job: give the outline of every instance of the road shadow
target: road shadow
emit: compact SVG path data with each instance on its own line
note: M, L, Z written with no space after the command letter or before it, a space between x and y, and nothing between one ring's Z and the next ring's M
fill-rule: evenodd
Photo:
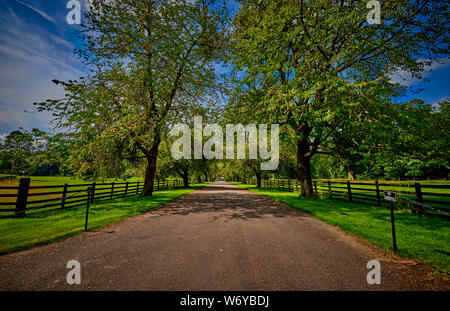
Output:
M234 219L277 218L291 217L292 218L302 218L311 217L310 215L302 211L295 209L289 207L264 196L258 195L249 191L224 182L216 182L164 205L160 208L150 212L155 216L179 215L184 216L192 214L211 213L211 217L215 220L220 219L225 219L229 220Z

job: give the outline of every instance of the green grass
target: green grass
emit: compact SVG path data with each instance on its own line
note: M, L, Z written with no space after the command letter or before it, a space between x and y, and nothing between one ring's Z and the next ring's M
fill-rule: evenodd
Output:
M18 218L0 219L0 254L4 254L22 250L60 240L81 233L84 229L85 216L86 206L80 206L67 209L37 214L30 214L23 218ZM147 197L135 196L96 203L90 206L89 219L89 230L97 229L120 221L139 214L157 207L186 194L196 189L203 187L205 183L193 185L190 189L177 189L154 192L153 197Z
M86 193L87 187L94 182L91 180L84 180L73 177L55 176L30 176L31 182L30 194L42 194L38 196L29 197L28 201L57 199L62 197L62 193L64 188L64 184L68 184L70 186L69 191L81 191L68 193L68 198L81 195ZM96 196L110 193L111 185L101 185L102 182L108 183L115 182L116 184L115 191L124 191L125 182L131 182L129 190L129 193L134 193L136 190L136 182L140 181L140 189L142 189L143 183L143 179L138 177L133 177L126 180L121 179L115 180L113 179L97 180ZM16 189L0 189L0 195L12 195L8 197L0 197L0 216L12 214L10 211L4 211L15 207L7 204L16 202L18 190ZM0 180L0 186L5 187L13 187L19 185L19 176L14 180ZM30 214L38 212L53 210L58 207L47 207L49 208L28 210L26 214ZM34 203L28 204L27 208L35 208L47 205L53 202L43 202L41 203ZM35 187L48 187L46 186L59 187L55 188L32 188ZM68 201L66 205L71 205Z
M241 187L266 196L295 208L308 212L320 220L339 227L348 233L362 238L388 252L392 252L392 240L390 216L390 210L373 206L326 199L309 199L299 197L298 193L284 192L266 189L257 189L255 185L234 183ZM395 219L397 238L398 254L405 257L417 259L434 267L438 275L448 278L450 271L450 222L439 218L415 215L404 211L395 211Z

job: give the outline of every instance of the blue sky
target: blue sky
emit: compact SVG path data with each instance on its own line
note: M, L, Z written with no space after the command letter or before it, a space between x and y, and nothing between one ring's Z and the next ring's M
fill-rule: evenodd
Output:
M51 82L52 79L67 80L76 78L82 75L84 70L82 64L73 54L72 49L80 44L75 31L79 26L66 23L66 15L69 11L66 7L68 0L0 0L0 137L20 127L27 129L35 127L45 130L49 129L49 122L51 115L47 113L36 112L32 102L39 102L51 98L62 98L64 94L63 90ZM428 82L409 79L403 82L417 89L425 88L418 94L410 93L409 98L421 98L427 103L434 104L441 100L449 97L450 61L443 64L434 64L431 72L427 73ZM396 80L401 79L397 75Z

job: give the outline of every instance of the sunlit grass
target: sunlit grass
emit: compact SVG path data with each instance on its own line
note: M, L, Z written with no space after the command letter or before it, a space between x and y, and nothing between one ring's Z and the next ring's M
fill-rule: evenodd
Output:
M4 254L63 239L77 234L84 231L84 226L86 206L79 206L65 210L61 210L28 215L22 218L18 218L0 219L0 254ZM186 194L205 185L205 184L194 184L190 189L177 189L154 192L153 197L147 197L135 196L107 201L91 204L89 216L89 229L97 229L120 221L152 209Z

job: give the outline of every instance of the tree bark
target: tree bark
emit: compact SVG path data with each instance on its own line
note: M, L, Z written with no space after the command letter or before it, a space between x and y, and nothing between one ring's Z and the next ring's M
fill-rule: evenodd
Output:
M147 164L144 183L143 189L141 193L142 196L152 196L153 191L153 187L156 170L157 159L159 146L160 142L157 142L150 150L147 156Z
M354 175L352 171L348 171L348 180L355 180Z
M16 157L14 156L13 155L11 169L10 174L12 175L16 175L15 173L15 169Z
M261 188L261 172L259 171L254 174L256 174L257 182L257 188Z
M314 192L312 184L311 171L311 160L310 158L303 155L299 157L298 166L298 173L299 179L301 186L301 195L307 197L312 197L314 196Z
M305 197L314 197L314 192L312 184L311 169L311 155L309 143L307 137L303 136L303 139L298 141L297 152L297 160L298 178L300 182L301 188L301 195Z
M184 171L183 172L183 177L182 175L183 180L184 188L189 188L189 184L188 171L186 170Z

